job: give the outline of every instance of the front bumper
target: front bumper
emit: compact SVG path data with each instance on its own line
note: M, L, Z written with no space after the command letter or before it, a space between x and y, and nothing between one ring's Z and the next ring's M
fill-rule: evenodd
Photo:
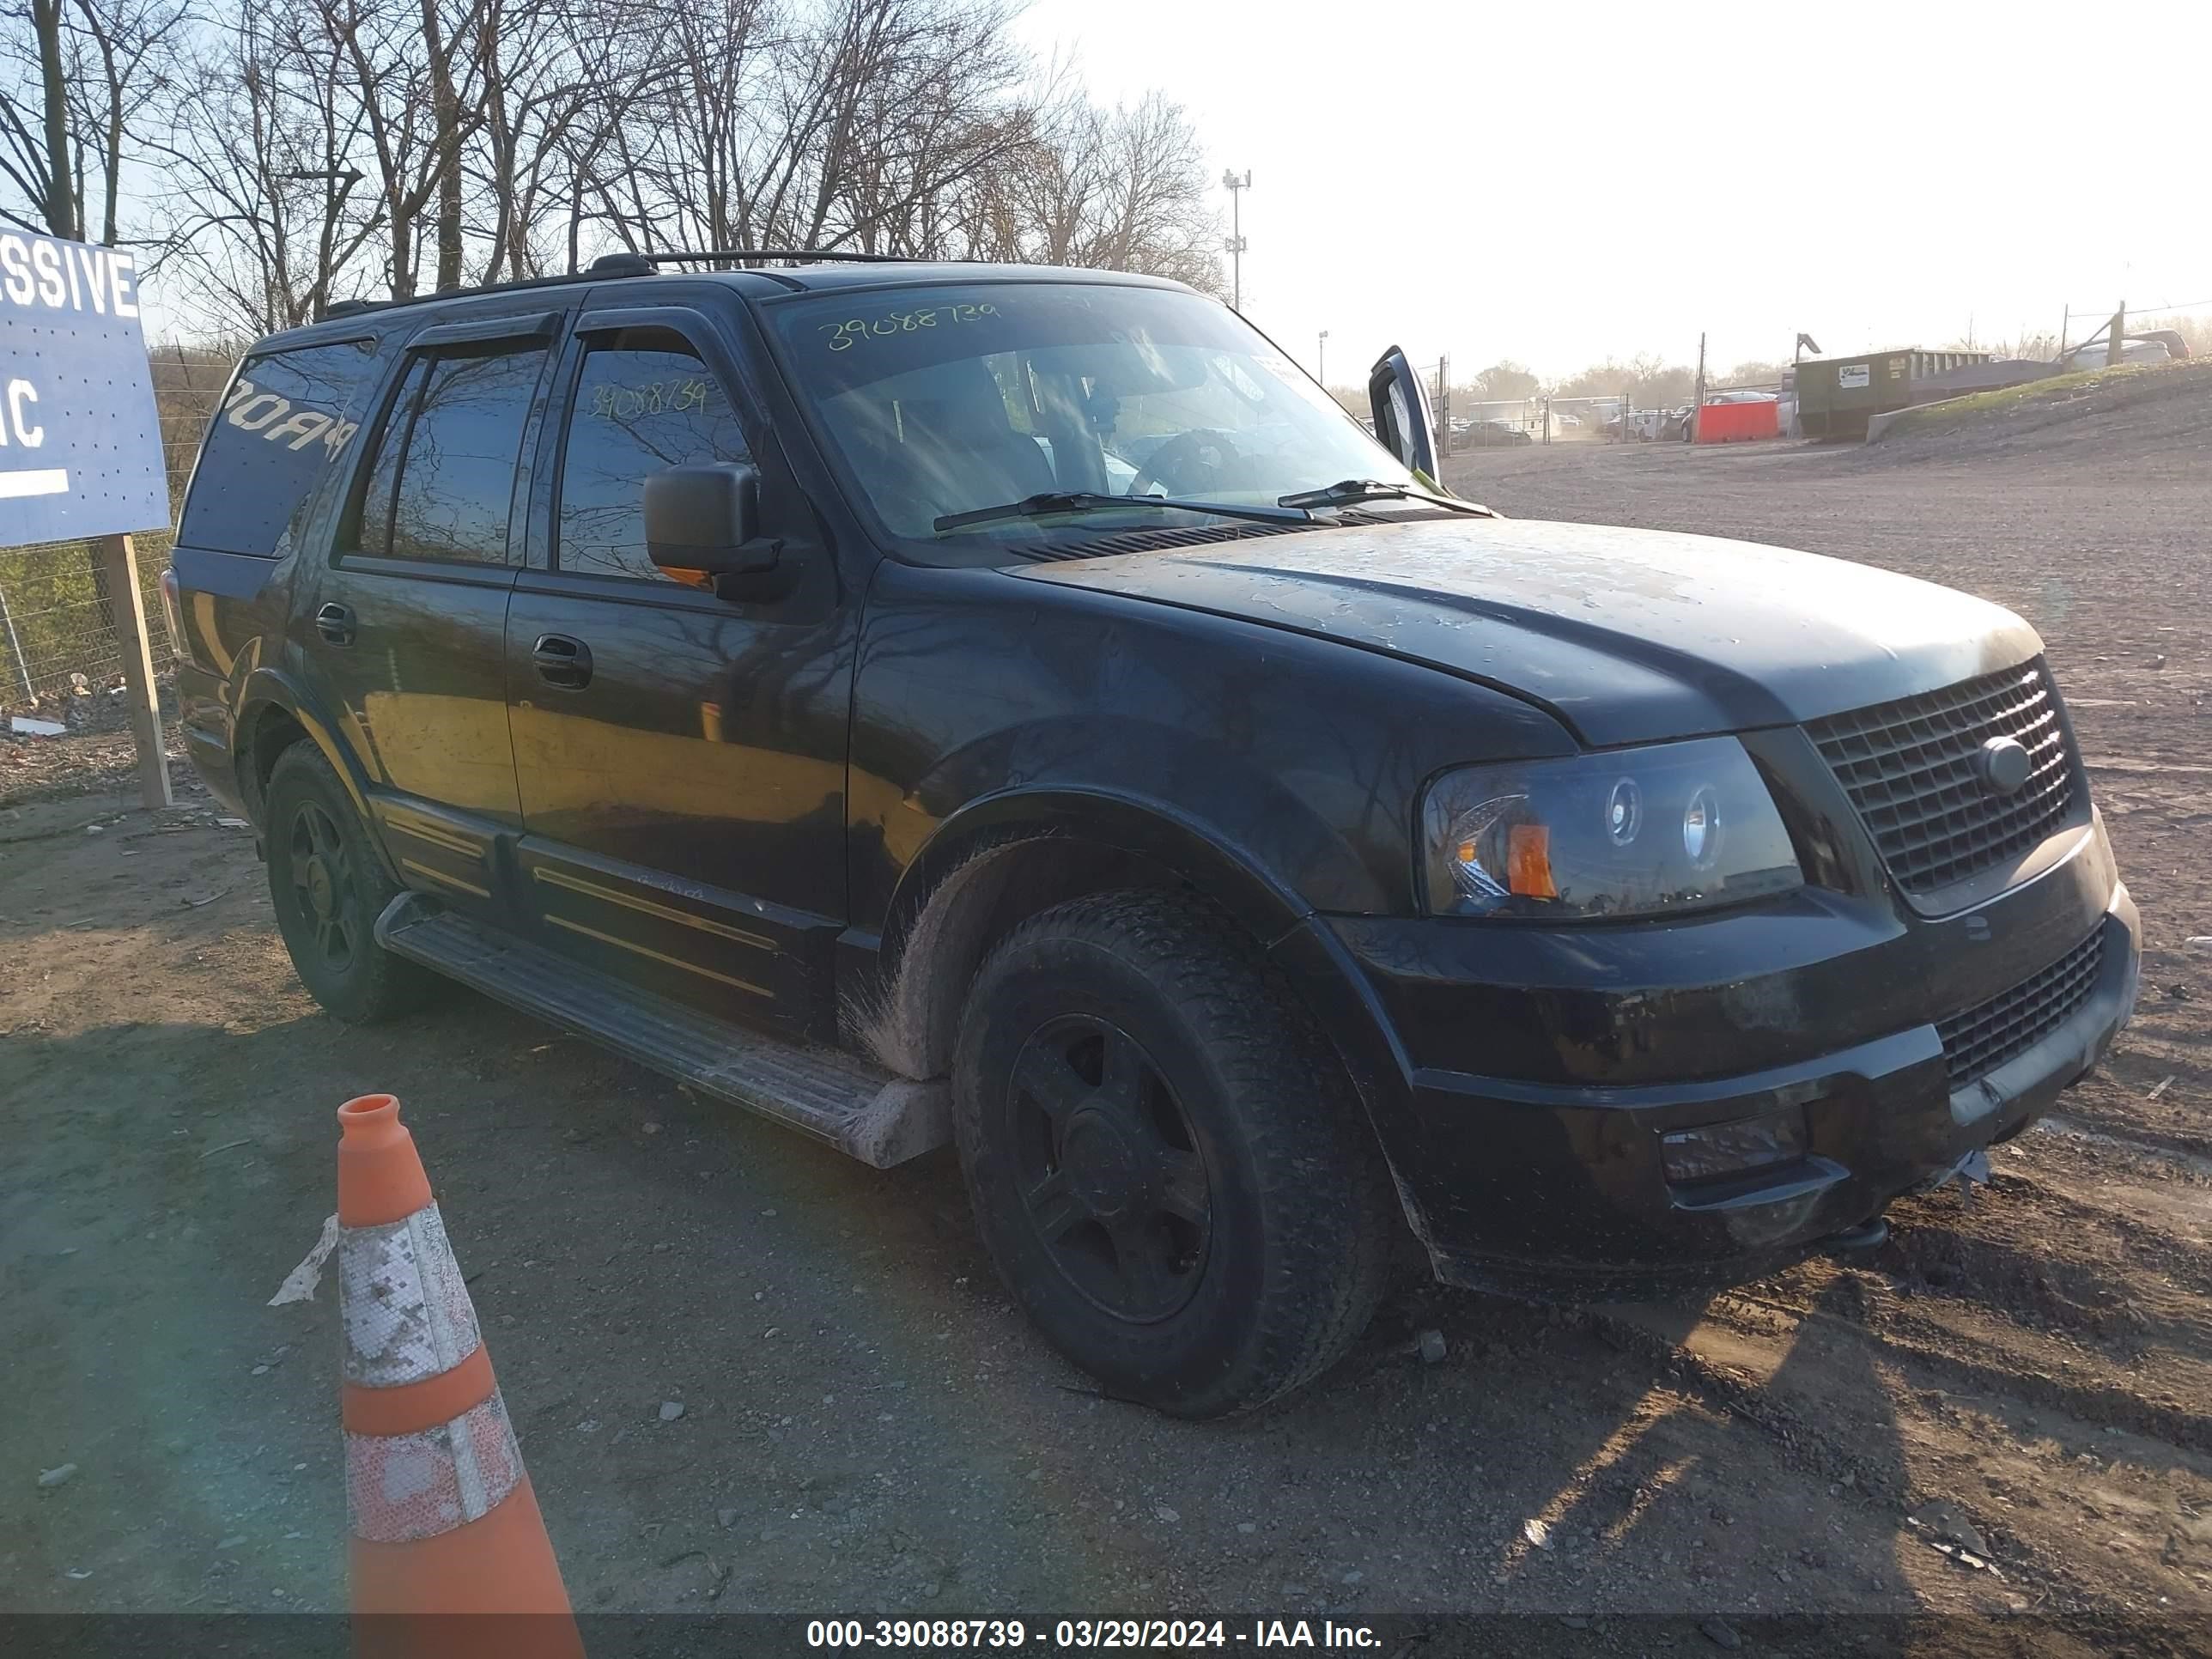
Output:
M1362 1078L1411 1219L1443 1279L1475 1288L1547 1293L1635 1296L1671 1284L1729 1282L1772 1270L1876 1216L1893 1198L1942 1180L1973 1152L2019 1133L2099 1060L2135 1006L2140 946L2137 910L2115 874L2101 825L2094 823L2072 856L2000 899L1960 916L1923 923L1885 907L1819 895L1763 913L1660 927L1513 934L1431 921L1337 919L1312 946L1348 956L1395 1064L1370 1066ZM2093 933L2101 946L2065 1012L1992 1070L1954 1090L1939 1024L2081 955ZM1739 1166L1680 1156L1706 1139L1725 1149L1759 1145ZM1488 1052L1511 1064L1479 1072L1452 1062Z

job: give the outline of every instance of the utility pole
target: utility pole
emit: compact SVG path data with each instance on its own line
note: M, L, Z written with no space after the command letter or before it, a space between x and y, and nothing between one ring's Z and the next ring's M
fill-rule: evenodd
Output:
M1241 256L1248 243L1241 233L1241 193L1252 185L1252 173L1248 169L1241 176L1231 168L1224 173L1223 182L1232 196L1232 234L1224 241L1224 248L1232 255L1232 308L1241 313Z
M1318 335L1317 368L1316 379L1326 390L1326 343L1330 333L1327 329L1322 329Z
M2124 360L2125 305L2123 299L2112 318L2106 354L2106 367L2118 367Z
M1701 331L1693 404L1688 424L1691 441L1694 444L1697 441L1698 426L1701 422L1705 391L1706 334Z

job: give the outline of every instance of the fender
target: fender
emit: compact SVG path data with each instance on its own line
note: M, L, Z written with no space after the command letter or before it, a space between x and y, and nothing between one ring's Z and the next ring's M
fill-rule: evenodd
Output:
M333 769L361 820L368 839L393 883L399 885L399 873L384 842L381 826L368 798L370 778L366 768L343 738L337 723L328 719L296 675L288 668L241 659L229 690L233 730L232 744L234 765L242 769L251 764L253 728L265 709L277 708L296 721Z
M1006 791L978 799L942 824L904 874L893 901L878 963L884 971L854 1010L854 1024L866 1046L894 1071L916 1078L939 1076L950 1059L950 1024L986 943L980 932L992 898L965 907L960 896L967 872L987 868L994 855L1058 841L1133 854L1187 881L1231 915L1253 939L1345 1068L1393 1173L1407 1221L1425 1241L1430 1234L1405 1170L1419 1164L1419 1128L1410 1117L1410 1064L1370 987L1316 908L1252 856L1184 810L1157 798L1100 789L1036 788ZM929 964L908 973L903 957L910 944ZM966 912L967 927L941 914L945 908Z
M925 905L953 872L994 849L1027 841L1059 837L1133 854L1167 869L1200 890L1234 917L1264 950L1297 926L1316 908L1243 850L1232 850L1224 837L1179 805L1156 798L1103 789L1042 787L1006 790L978 798L942 823L899 879L883 930L886 958L893 961Z
M1036 856L1056 841L1069 848L1065 896L1095 889L1097 853L1127 854L1185 881L1224 910L1285 973L1296 993L1362 1083L1389 1068L1376 1063L1389 1040L1353 1012L1340 1019L1322 1017L1334 1009L1368 1011L1357 982L1332 977L1347 966L1340 957L1316 960L1309 947L1319 921L1311 904L1243 848L1177 805L1137 793L1097 788L1037 787L1001 792L976 799L941 826L903 874L877 951L856 951L843 968L848 1024L866 1047L894 1072L916 1079L934 1078L948 1065L965 987L990 942L988 929L1011 880L1042 878L1043 902L1056 902L1055 871Z
M901 880L883 934L883 961L893 966L925 908L957 872L999 849L1039 840L1063 838L1135 854L1182 878L1235 918L1290 981L1353 1070L1364 1090L1401 1094L1409 1086L1413 1067L1363 975L1316 908L1242 850L1232 849L1190 814L1171 803L1126 792L1058 788L1007 791L980 799L944 823Z

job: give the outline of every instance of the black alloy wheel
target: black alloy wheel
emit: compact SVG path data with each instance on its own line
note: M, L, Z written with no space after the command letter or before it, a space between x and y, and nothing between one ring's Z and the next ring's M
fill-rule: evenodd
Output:
M1380 1295L1399 1217L1394 1189L1364 1107L1337 1060L1248 935L1193 895L1132 890L1072 900L1023 921L992 949L969 988L953 1062L955 1136L980 1235L1016 1301L1049 1340L1115 1396L1199 1419L1255 1408L1297 1388L1336 1361L1361 1334Z
M1174 1315L1191 1301L1206 1261L1212 1220L1208 1178L1188 1118L1149 1055L1127 1032L1094 1015L1072 1014L1053 1020L1030 1037L1015 1063L1012 1091L1015 1174L1027 1214L1050 1259L1073 1287L1104 1312L1124 1320L1151 1323Z
M283 939L302 983L326 1010L353 1024L374 1024L417 1007L436 981L428 970L386 951L374 937L375 920L399 890L380 860L353 800L330 763L312 744L302 741L285 750L271 769L261 807L272 903Z
M335 823L320 802L309 799L301 800L294 810L288 836L289 868L297 910L311 933L319 966L330 974L343 975L353 967L362 944L354 917L361 904L346 850Z

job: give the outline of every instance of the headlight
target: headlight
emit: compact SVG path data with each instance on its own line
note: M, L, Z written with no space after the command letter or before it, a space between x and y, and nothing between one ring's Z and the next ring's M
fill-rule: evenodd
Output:
M1802 883L1791 844L1766 786L1739 741L1722 737L1553 760L1468 768L1443 775L1428 793L1423 817L1425 898L1430 914L1563 918L1613 917L1678 914L1795 889Z

